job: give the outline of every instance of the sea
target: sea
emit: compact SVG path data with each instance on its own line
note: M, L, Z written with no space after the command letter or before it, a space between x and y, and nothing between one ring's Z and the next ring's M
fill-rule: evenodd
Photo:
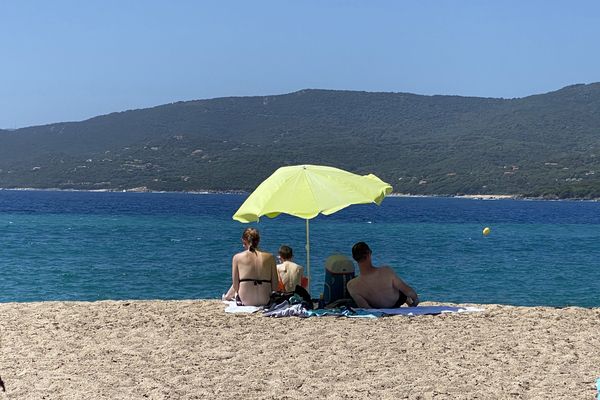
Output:
M257 227L261 234L261 249L274 253L282 243L293 247L295 261L306 266L306 220L284 215L271 219L264 217L257 223L243 224L233 220L232 216L248 195L241 194L139 193L14 190L0 190L0 302L124 300L129 299L218 299L231 284L231 257L242 248L240 235L247 226ZM340 253L350 256L351 246L358 241L366 241L372 249L375 264L392 266L402 279L417 290L422 301L564 307L569 306L600 307L600 203L588 201L485 200L435 197L388 197L379 205L354 205L329 216L319 216L309 221L312 295L317 298L323 287L325 259L330 255ZM488 236L482 234L485 226L491 228Z

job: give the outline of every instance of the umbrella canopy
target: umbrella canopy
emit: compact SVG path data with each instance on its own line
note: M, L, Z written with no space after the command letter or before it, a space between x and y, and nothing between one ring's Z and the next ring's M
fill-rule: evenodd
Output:
M271 176L261 183L234 214L233 219L244 223L258 221L261 216L273 218L282 213L306 219L307 235L307 274L310 280L310 256L308 221L320 214L328 215L354 204L375 203L379 205L385 196L391 193L393 187L371 174L363 176L351 173L334 167L311 165L299 165L282 167L275 171Z

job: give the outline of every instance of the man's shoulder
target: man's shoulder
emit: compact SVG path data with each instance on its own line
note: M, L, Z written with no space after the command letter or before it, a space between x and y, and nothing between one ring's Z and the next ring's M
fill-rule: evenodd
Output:
M392 274L396 273L392 270L394 269L387 265L383 265L376 268L378 273L381 274L388 274L392 273Z
M348 281L346 285L348 289L355 287L360 284L360 276L356 276Z
M385 265L387 266L381 266L377 268L378 278L379 280L386 281L393 280L397 278L398 276L395 271L392 267Z

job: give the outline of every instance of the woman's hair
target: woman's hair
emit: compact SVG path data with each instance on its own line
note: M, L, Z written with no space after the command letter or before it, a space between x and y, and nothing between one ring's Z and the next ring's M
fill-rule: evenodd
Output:
M292 248L286 245L281 245L278 252L280 257L284 260L289 260L293 257L293 253Z
M246 240L249 244L249 250L253 252L257 249L260 239L260 235L258 230L254 228L247 228L243 231L242 238L242 239Z

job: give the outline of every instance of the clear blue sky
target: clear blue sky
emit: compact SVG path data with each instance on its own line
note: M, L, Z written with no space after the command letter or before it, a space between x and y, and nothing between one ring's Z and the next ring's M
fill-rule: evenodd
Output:
M552 91L570 84L600 82L600 1L506 0L435 1L321 0L228 1L72 0L1 0L0 5L0 128L12 128L56 122L80 120L111 112L158 105L175 101L230 96L281 94L305 88L341 89L511 98Z

